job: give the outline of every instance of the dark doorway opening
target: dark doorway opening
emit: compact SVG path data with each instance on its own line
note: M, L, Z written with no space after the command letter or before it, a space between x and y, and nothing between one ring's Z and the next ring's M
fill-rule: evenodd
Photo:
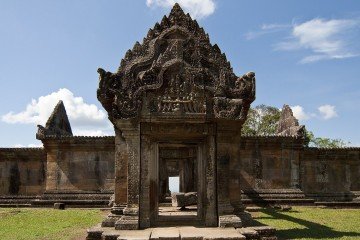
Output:
M198 153L197 145L188 145L180 144L171 145L159 146L159 178L158 185L159 183L158 214L157 218L161 222L182 222L192 224L191 222L197 220L199 215L198 213L200 208L197 190L198 188L198 172L199 168Z

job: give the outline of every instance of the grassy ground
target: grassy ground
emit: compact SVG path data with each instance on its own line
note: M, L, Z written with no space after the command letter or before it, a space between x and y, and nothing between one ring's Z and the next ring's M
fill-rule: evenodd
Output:
M71 209L63 211L62 210L46 209L37 209L15 208L9 209L0 208L0 239L33 240L45 240L49 239L54 240L84 239L86 235L86 229L101 222L105 214L99 210L86 210L76 209L78 210Z
M73 240L84 239L86 235L86 229L99 223L104 217L106 213L96 210L70 209L64 211L49 209L26 209L22 208L12 209L0 209L0 239L14 239L19 240L24 239L29 240L33 239L40 240ZM253 213L255 220L260 224L264 224L272 226L277 229L277 234L280 239L333 239L352 239L360 239L360 209L356 210L346 209L328 209L304 207L295 207L289 212L283 212L270 209L266 209L261 212Z
M260 223L272 226L277 229L277 236L281 239L343 239L341 240L349 239L353 240L356 239L360 239L360 209L328 209L305 207L295 207L289 212L283 212L270 209L266 209L259 213L254 213L255 220Z

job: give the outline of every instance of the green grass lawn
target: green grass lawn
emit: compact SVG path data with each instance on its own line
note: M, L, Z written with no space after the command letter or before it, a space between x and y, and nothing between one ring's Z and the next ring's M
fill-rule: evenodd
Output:
M306 207L293 207L291 211L287 212L278 211L271 209L266 209L258 213L254 213L253 215L256 221L260 223L272 226L276 228L279 239L352 239L360 239L360 209L330 209Z
M69 209L64 211L49 209L22 208L0 209L0 239L6 239L17 240L24 239L29 240L34 239L39 240L43 240L47 239L52 240L72 240L85 239L86 233L86 229L99 223L105 217L106 213L99 210ZM270 209L266 209L260 212L253 213L254 219L260 224L264 224L272 226L276 228L279 239L353 239L360 239L360 209L328 209L305 207L294 207L290 212L283 212Z
M68 210L41 209L29 208L0 208L0 240L6 239L17 240L25 239L28 240L43 240L47 239L52 240L85 239L86 233L86 229L99 223L104 218L104 213L99 210L67 209Z

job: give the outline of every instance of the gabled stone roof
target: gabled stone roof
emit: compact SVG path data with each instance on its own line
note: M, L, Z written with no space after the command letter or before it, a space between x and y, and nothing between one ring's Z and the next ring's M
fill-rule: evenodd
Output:
M235 75L231 66L225 55L216 44L212 45L207 34L189 14L185 14L179 5L175 4L169 15L165 17L150 30L142 43L136 42L132 50L128 50L121 62L121 64L116 73L108 72L100 68L98 70L100 77L99 87L97 93L98 98L108 113L109 119L113 122L117 119L125 120L142 118L145 122L146 117L163 117L169 121L173 115L183 118L199 116L204 116L208 119L240 120L240 124L245 121L250 104L255 98L255 72L249 72L240 77Z
M38 125L38 131L36 135L36 138L40 140L44 138L45 137L53 135L56 136L73 136L71 127L66 111L63 101L60 100L56 106L55 107L51 115L46 123L45 127Z

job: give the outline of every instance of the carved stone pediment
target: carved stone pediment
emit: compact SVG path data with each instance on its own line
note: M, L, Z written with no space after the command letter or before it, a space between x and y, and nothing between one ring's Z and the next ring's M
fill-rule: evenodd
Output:
M110 120L142 118L142 114L158 116L159 115L184 115L188 116L203 115L209 118L220 119L245 120L250 103L255 100L255 75L252 71L239 78L234 74L230 64L227 60L225 54L221 53L219 47L210 43L209 37L196 21L191 19L190 15L183 12L179 5L175 4L169 16L164 16L161 23L156 23L154 28L150 29L142 43L136 42L132 50L128 50L116 73L107 72L102 69L97 69L101 77L97 94L99 100L108 112Z

